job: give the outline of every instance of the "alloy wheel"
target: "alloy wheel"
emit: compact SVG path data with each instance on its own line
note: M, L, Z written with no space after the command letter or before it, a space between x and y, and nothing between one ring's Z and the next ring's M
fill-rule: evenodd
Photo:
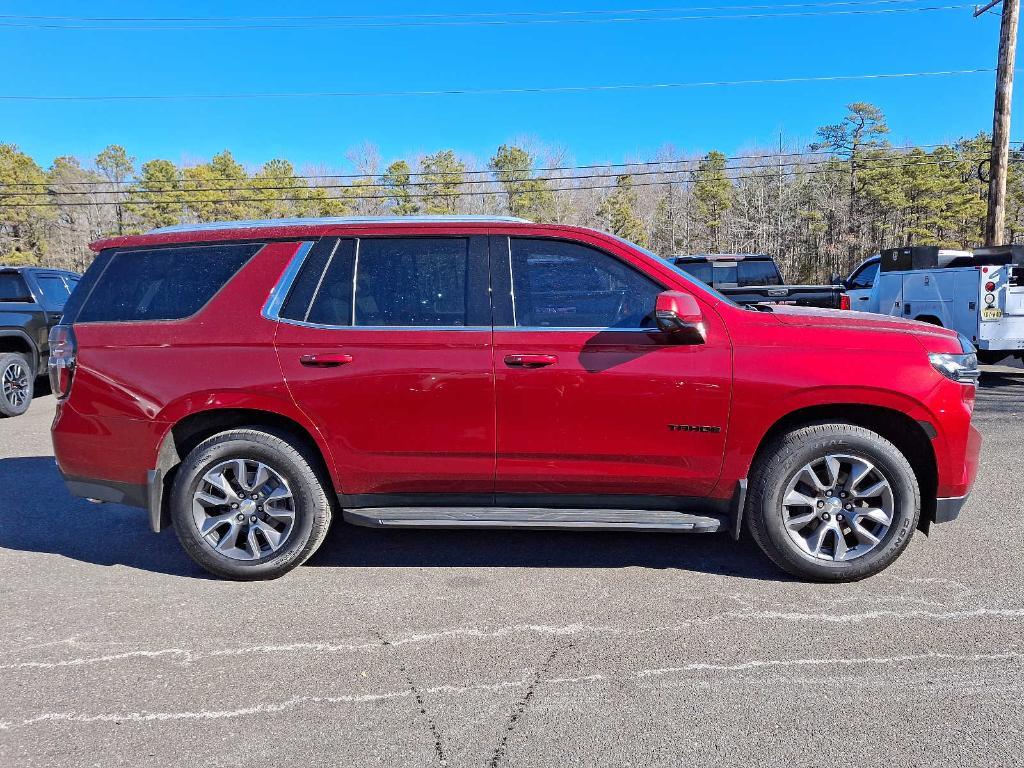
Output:
M4 370L0 381L4 398L13 408L19 408L24 405L29 395L29 377L25 366L18 362L11 362Z
M215 551L233 560L256 560L277 552L288 540L295 524L295 500L288 482L278 470L263 462L251 459L240 458L219 462L203 475L193 496L192 514L201 538Z
M788 484L782 500L782 518L788 535L801 551L816 559L832 561L849 561L862 557L873 550L881 543L892 524L895 512L894 494L889 480L877 466L866 458L847 454L828 454L809 463L796 472Z

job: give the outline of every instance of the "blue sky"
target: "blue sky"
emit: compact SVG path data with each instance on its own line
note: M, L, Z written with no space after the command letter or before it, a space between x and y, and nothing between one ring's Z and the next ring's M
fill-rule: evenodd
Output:
M975 21L967 7L956 10L852 16L634 23L339 29L176 31L51 30L0 26L0 43L9 76L0 88L4 94L46 95L405 90L708 81L986 68L994 67L999 20L995 14ZM108 143L121 143L138 159L202 160L227 147L246 165L283 156L302 166L346 167L345 152L365 140L378 145L384 161L449 147L484 161L499 144L523 135L567 148L572 162L611 162L648 157L667 144L689 153L775 146L782 130L788 143L812 141L816 126L840 119L848 101L870 101L885 109L896 142L935 143L991 129L993 74L889 81L778 84L675 90L471 96L397 97L256 101L106 102L0 102L0 142L14 142L44 165L63 153L90 159ZM450 13L638 8L643 7L706 8L795 3L799 0L663 0L647 4L628 0L483 3L448 0L367 3L293 2L146 2L0 2L0 14L143 16ZM915 5L955 5L958 0L936 0ZM910 7L898 2L867 7Z

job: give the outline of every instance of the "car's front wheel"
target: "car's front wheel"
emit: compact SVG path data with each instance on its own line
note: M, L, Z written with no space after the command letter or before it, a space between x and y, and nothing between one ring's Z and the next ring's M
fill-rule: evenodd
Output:
M848 424L814 424L782 435L762 452L752 473L747 508L747 523L756 542L774 563L793 575L817 581L852 581L875 574L890 565L906 548L917 525L921 504L919 485L908 460L892 443L870 429Z
M192 450L177 471L171 497L171 515L175 532L186 552L202 567L215 575L238 580L274 579L306 561L322 543L331 520L331 503L314 468L314 457L299 443L283 435L259 429L237 429L214 435Z
M30 364L24 356L18 353L0 353L0 416L10 417L24 414L28 409L32 401L34 389L34 375Z

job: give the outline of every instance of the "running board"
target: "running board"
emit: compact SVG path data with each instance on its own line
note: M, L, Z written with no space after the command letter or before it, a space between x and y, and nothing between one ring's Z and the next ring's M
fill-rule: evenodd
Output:
M727 519L714 516L674 511L604 509L499 508L495 507L388 507L344 510L343 517L349 523L360 526L380 528L486 528L509 529L568 529L691 532L714 532L727 526Z

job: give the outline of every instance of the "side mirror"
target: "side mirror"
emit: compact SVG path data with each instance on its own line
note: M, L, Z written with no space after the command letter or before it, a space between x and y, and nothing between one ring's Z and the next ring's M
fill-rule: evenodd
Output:
M687 293L676 291L666 291L659 294L656 299L655 314L657 324L660 330L668 335L673 342L684 344L702 344L706 342L706 331L700 306L695 298Z
M845 281L842 276L838 273L832 273L830 279L830 285L845 285Z

